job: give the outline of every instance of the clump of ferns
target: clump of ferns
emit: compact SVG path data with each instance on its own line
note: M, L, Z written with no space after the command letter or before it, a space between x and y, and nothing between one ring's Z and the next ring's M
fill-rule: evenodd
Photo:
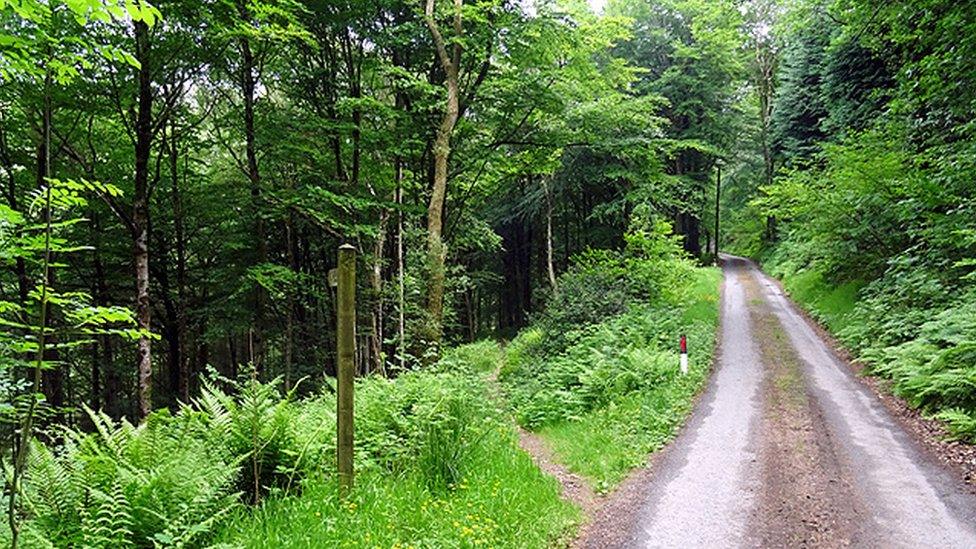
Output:
M233 490L240 466L223 458L224 452L209 445L204 439L186 435L185 418L172 417L166 411L153 413L144 424L135 426L124 420L115 422L106 415L87 410L95 428L93 434L67 430L61 446L54 450L36 441L31 452L24 501L32 533L56 546L101 547L177 547L200 544L222 518L239 506L239 493Z

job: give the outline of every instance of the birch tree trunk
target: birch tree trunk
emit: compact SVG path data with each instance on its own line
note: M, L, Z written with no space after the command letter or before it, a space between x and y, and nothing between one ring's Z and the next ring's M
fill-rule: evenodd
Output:
M555 294L558 294L558 286L554 266L553 231L552 225L553 207L550 181L548 176L543 176L542 183L545 197L546 215L546 262L547 274L551 288Z

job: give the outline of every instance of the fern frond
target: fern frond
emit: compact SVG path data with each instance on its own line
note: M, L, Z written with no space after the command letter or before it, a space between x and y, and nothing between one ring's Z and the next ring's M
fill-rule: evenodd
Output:
M91 490L91 501L92 509L87 512L82 522L82 532L84 546L101 549L132 547L132 517L131 508L120 485L116 482L109 493L96 489Z

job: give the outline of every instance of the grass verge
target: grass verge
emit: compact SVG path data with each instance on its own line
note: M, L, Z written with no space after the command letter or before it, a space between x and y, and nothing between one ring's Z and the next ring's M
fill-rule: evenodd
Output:
M630 470L645 463L648 455L666 445L686 418L711 366L718 315L718 292L721 274L717 268L697 269L682 301L675 307L635 307L631 312L603 323L575 338L573 343L562 355L550 358L548 364L535 364L520 342L514 344L503 379L510 394L514 393L516 412L523 424L536 429L553 450L556 458L571 470L591 480L597 492L606 492L618 484ZM688 376L678 374L678 340L682 332L688 336L691 367ZM553 421L544 413L561 404L560 413ZM537 339L538 335L529 332L528 337ZM568 403L573 413L565 414Z
M347 501L341 502L336 498L337 489L332 479L309 480L300 495L271 499L254 511L239 514L223 532L222 539L228 546L254 548L384 547L392 548L495 547L548 547L569 535L571 527L578 521L578 510L559 498L559 486L555 480L542 474L527 455L518 449L511 428L504 427L489 433L471 457L467 475L456 485L445 491L431 491L419 475L409 473L395 476L370 471L358 477L355 491Z
M827 283L821 274L814 270L806 270L784 279L784 285L792 297L833 333L837 334L850 325L857 301L858 292L866 285L863 281L851 281L836 285Z

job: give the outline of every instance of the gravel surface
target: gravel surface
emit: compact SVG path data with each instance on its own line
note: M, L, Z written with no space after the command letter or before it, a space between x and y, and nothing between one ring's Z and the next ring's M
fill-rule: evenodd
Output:
M875 386L862 380L783 293L780 287L747 261L726 256L720 343L714 374L691 419L672 444L653 458L650 467L634 472L615 493L594 503L591 521L574 545L587 547L976 547L976 497L962 477L972 469L947 467L972 458L972 446L933 441L935 430L894 406L895 398L878 399Z
M820 403L809 391L803 373L803 365L781 324L763 298L759 284L755 277L744 274L750 314L766 374L762 387L763 399L760 460L762 487L759 499L750 519L751 544L763 547L814 547L878 546L882 540L872 536L876 529L857 489L850 462L837 452Z

